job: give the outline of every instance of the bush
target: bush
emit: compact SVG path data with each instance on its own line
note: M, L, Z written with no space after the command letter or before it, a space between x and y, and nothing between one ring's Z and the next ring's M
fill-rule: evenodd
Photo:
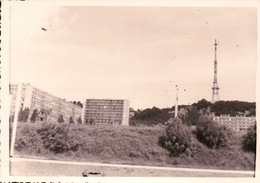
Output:
M70 115L69 122L70 124L74 124L75 123L72 117Z
M220 125L212 120L210 117L206 116L201 116L203 117L200 117L198 124L196 128L195 133L199 141L203 143L209 147L209 148L216 149L227 145L229 140L231 136L231 132L226 126Z
M29 108L21 109L23 108L21 108L18 115L18 121L23 122L27 122L29 116L30 110Z
M82 124L82 120L80 115L79 118L78 117L77 122L78 124Z
M64 120L63 115L60 115L57 121L59 123L64 123Z
M67 124L46 123L43 123L41 128L37 130L38 134L40 134L43 144L44 147L55 153L61 153L65 152L70 151L70 150L75 151L78 149L79 145L78 141L77 141L70 135L69 130L69 125Z
M196 108L197 107L191 106L189 106L185 108L187 112L182 118L183 123L187 125L188 126L196 126L198 122L199 118L199 113Z
M34 109L30 119L31 122L36 122L37 115L38 111L37 109Z
M191 132L187 126L181 123L183 122L178 118L171 119L166 123L165 135L159 137L159 141L158 144L162 147L166 149L170 152L172 156L177 156L183 153L189 149L191 144Z
M242 146L245 151L250 151L256 153L256 125L255 125L250 128L249 129L247 133L242 137Z
M20 130L17 130L15 146L15 150L22 152L26 152L31 153L29 152L39 153L44 152L44 148L42 145L40 137L37 133L34 127L30 125L25 124ZM10 129L10 133L12 130L13 129ZM10 135L11 137L11 134Z
M230 145L226 147L218 149L211 149L198 141L195 134L191 133L191 144L190 148L178 157L169 157L169 151L163 148L158 145L158 137L165 135L165 129L154 127L139 127L95 125L90 126L80 125L69 125L69 135L80 142L79 147L77 151L72 150L59 154L51 152L50 150L45 148L40 134L38 134L37 130L43 128L42 123L19 123L17 130L17 135L15 153L21 155L23 157L30 157L34 156L43 157L47 159L83 161L106 163L117 163L138 165L161 166L176 166L172 164L177 164L182 167L205 168L243 170L255 171L255 154L243 151L241 147L241 134L234 135L234 141L229 142ZM23 128L29 128L30 132L29 131ZM10 131L12 128L12 123L10 126ZM32 140L37 142L32 144Z

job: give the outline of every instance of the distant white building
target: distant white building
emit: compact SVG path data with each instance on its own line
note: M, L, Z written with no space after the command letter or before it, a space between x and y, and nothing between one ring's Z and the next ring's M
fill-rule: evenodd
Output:
M84 123L91 124L108 124L115 125L115 124L119 125L128 126L129 124L129 101L127 100L97 99L87 99L84 104L84 110L83 115Z
M213 116L213 120L218 123L226 126L232 129L233 130L238 132L242 132L246 131L252 126L256 124L256 117L254 116L250 117L242 116L236 116L222 115L220 116Z

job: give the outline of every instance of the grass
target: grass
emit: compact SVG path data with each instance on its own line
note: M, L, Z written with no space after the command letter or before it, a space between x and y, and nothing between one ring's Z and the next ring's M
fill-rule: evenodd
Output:
M164 128L142 127L106 126L70 125L69 129L69 133L73 138L79 142L79 147L77 151L70 151L59 154L55 154L49 151L42 146L41 138L37 132L37 130L41 125L37 124L23 123L19 123L17 131L16 150L16 154L23 157L39 157L47 159L90 162L105 163L114 163L138 165L165 166L200 168L222 169L239 170L254 170L255 166L255 154L242 151L239 138L232 139L230 146L219 149L209 149L204 145L197 141L193 135L193 139L195 146L191 156L183 155L177 158L169 157L169 152L158 145L158 139L164 132Z

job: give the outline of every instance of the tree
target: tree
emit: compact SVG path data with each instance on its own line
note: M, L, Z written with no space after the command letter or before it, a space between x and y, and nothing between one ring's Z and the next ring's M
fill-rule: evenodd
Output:
M187 108L186 106L187 113L183 116L182 117L183 123L189 126L196 126L198 122L199 118L199 113L196 108L195 106L188 106Z
M78 117L77 122L78 124L82 124L82 120L80 115L79 118Z
M170 152L172 156L177 156L189 150L191 145L191 132L189 128L184 124L182 124L182 122L180 118L171 118L166 124L165 134L159 138L158 144L162 147L166 149Z
M30 119L31 122L36 122L36 119L38 111L39 110L35 109L34 110Z
M23 116L22 118L23 114L23 110L21 106L19 113L18 114L18 121L22 121L22 120Z
M196 108L198 111L202 109L205 109L211 106L211 103L205 99L202 99L199 101L195 104L193 104L197 107Z
M242 137L242 146L245 151L250 151L256 153L256 125L255 125L250 128L249 129L247 133Z
M195 133L197 137L198 140L208 146L209 148L216 149L220 148L220 147L228 145L228 142L232 135L230 129L223 125L219 125L219 124L213 121L213 119L208 116L201 116L197 125Z
M144 110L141 111L141 110L136 111L135 114L131 120L133 120L137 123L135 124L150 125L156 125L160 123L164 124L171 116L171 114L167 113L170 111L167 109L160 109L156 107L152 107L154 108L148 108Z
M252 108L248 111L250 112L248 116L255 116L256 114L256 108Z
M21 108L18 115L18 121L25 122L27 122L29 115L30 111L29 108L25 108L24 110Z
M74 121L72 117L70 115L69 122L70 123L74 123Z
M76 105L77 105L82 108L83 108L83 105L79 100Z
M88 123L91 125L94 125L95 123L93 118L92 117ZM87 123L86 122L86 124L87 124Z
M71 102L73 101L69 101L75 105L79 106L79 107L83 108L83 104L79 101L78 102L76 101Z
M234 101L218 101L213 104L212 105L211 110L213 113L214 111L216 115L222 115L224 114L234 116L239 112L251 111L253 112L256 107L256 103L255 102L249 103L251 102Z
M58 123L64 123L64 119L62 114L61 114L58 119L58 121L57 119Z

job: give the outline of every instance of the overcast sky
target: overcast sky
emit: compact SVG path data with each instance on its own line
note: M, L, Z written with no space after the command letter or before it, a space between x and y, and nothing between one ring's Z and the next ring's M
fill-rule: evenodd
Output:
M128 99L132 108L165 107L170 107L174 105L176 96L175 85L179 84L179 104L191 104L203 98L211 100L212 95L214 60L214 42L217 38L218 46L217 54L218 66L218 72L219 96L221 100L237 100L253 102L256 100L255 94L256 72L256 55L257 13L256 8L190 7L90 7L57 7L13 6L10 11L11 15L10 22L10 83L17 83L21 80L59 97L64 98L69 101L82 101L87 98ZM24 68L21 77L19 71ZM43 26L47 31L42 30ZM24 67L21 66L24 60Z

